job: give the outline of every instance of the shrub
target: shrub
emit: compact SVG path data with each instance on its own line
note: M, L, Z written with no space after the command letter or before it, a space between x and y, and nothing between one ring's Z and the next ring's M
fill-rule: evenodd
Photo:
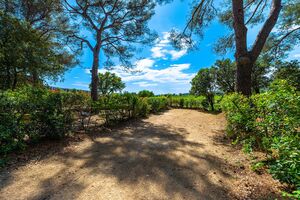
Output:
M138 94L139 97L153 97L154 95L155 94L151 91L147 90L141 90L143 91L139 91Z
M279 180L294 185L299 191L300 185L300 144L299 140L300 114L300 96L292 86L288 85L286 81L282 80L277 80L272 84L267 92L260 94L254 95L249 98L235 93L224 97L221 103L221 107L226 113L228 123L227 130L228 134L234 138L238 142L243 143L245 152L251 152L253 148L257 147L266 152L270 160L269 165L271 174ZM300 195L297 191L290 195L290 197Z
M55 138L63 137L72 127L72 123L74 119L74 109L77 104L81 104L84 97L78 93L59 91L52 91L42 88L25 87L14 91L6 91L1 93L0 98L0 142L1 146L0 150L0 154L5 154L15 149L21 149L25 147L26 143L38 140L42 137Z
M271 147L272 152L273 160L270 164L270 173L276 178L283 182L286 182L290 184L295 186L299 191L300 189L300 139L299 135L287 135L289 136L277 137L273 137Z
M169 97L169 105L170 107L179 108L197 109L208 109L208 105L206 105L206 101L204 96L194 96L190 95L186 96L175 96L175 95Z
M143 117L147 116L150 110L150 107L147 102L145 98L140 98L135 94L129 93L125 93L123 94L116 94L108 95L100 97L98 101L94 104L94 106L99 113L104 116L105 119L107 124L110 124L115 122L120 121L126 120L132 118Z
M167 109L168 107L168 100L167 98L162 96L163 97L151 97L147 98L147 102L150 106L150 112L154 113L158 113L159 112Z
M226 117L228 122L227 129L227 134L234 139L238 139L240 138L245 139L249 137L249 133L253 132L254 123L255 119L254 121L253 111L250 105L250 99L242 95L236 93L232 93L234 94L227 95L222 99L221 106L222 110L226 113Z

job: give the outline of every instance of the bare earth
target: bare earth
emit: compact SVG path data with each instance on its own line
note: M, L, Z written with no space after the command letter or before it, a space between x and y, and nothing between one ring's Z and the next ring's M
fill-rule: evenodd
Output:
M42 151L40 157L22 164L17 163L8 169L3 170L0 174L0 199L4 200L23 199L111 199L144 199L201 199L205 200L214 199L280 199L280 184L265 173L258 175L249 169L249 159L238 150L233 148L224 138L225 120L223 114L214 115L193 110L174 109L159 115L152 115L148 119L127 122L116 128L85 136L78 141L71 142L52 154Z

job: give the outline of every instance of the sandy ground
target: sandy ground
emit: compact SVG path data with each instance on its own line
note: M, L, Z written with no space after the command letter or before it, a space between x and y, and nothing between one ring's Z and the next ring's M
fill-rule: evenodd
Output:
M3 170L0 174L0 199L4 200L23 199L113 199L146 199L201 199L205 200L214 199L273 199L278 198L280 184L267 174L258 175L250 170L248 158L237 149L233 148L224 138L225 119L222 114L215 115L192 110L173 109L159 115L152 115L148 119L127 122L116 128L91 134L78 141L72 142L52 154L41 151L39 159L21 165L17 163L8 169Z

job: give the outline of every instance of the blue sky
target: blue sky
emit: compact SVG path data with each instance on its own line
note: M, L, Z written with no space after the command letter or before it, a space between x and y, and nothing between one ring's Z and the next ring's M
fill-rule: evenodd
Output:
M212 23L205 31L204 39L198 41L198 49L192 52L185 50L175 50L170 44L168 37L169 31L173 28L182 30L185 26L190 7L187 1L176 0L172 3L156 7L155 14L149 23L149 27L157 32L160 37L151 48L147 46L142 47L142 51L136 55L133 61L136 65L136 69L133 69L134 72L129 72L125 70L120 66L116 66L113 71L122 78L126 85L125 91L136 92L145 89L154 91L155 94L172 93L187 93L190 88L190 81L198 71L199 69L211 66L218 59L225 57L233 58L232 54L221 56L215 54L212 50L213 45L219 37L227 33L226 27L216 22ZM86 48L80 59L81 65L73 68L65 73L63 81L56 83L50 83L50 85L66 88L74 88L88 90L88 86L90 82L91 76L89 71L92 63L92 55L89 49ZM289 59L300 59L300 48L298 47L290 54ZM255 38L258 29L254 28L249 31L249 41L252 42ZM99 72L105 72L101 62ZM102 54L99 59L105 59Z

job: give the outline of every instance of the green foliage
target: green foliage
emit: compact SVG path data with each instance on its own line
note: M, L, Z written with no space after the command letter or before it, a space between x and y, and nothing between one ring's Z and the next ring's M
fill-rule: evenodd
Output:
M82 103L85 97L81 94L77 93L58 91L52 91L41 88L24 87L16 91L8 91L0 93L0 142L1 146L0 150L0 154L5 154L15 149L23 149L27 143L35 141L43 137L52 138L59 138L64 136L71 129L74 118L74 109Z
M286 182L290 184L295 186L299 191L300 189L300 138L299 134L295 134L287 135L280 137L279 136L272 138L271 151L272 149L272 155L275 159L270 163L270 172L273 176L281 181Z
M213 66L214 70L215 68L216 78L216 85L218 85L219 89L225 93L234 92L235 90L235 84L236 64L229 59L224 59L222 60L217 60Z
M58 77L68 68L69 64L72 64L72 57L65 51L61 48L58 49L58 44L48 39L43 38L40 33L32 28L27 22L21 21L15 18L0 12L0 85L0 89L13 89L26 83L31 83L38 84L47 79L57 80Z
M226 112L227 121L228 121L227 129L227 133L228 133L230 137L235 138L240 138L240 137L244 138L248 136L249 136L248 132L253 132L253 115L250 104L250 99L242 95L235 93L229 95L225 95L221 103L221 107L224 112Z
M283 192L283 196L286 197L292 198L296 200L300 199L300 190L296 190L291 193Z
M126 93L122 94L114 94L107 96L101 96L98 101L94 103L94 108L96 108L100 115L102 115L105 119L106 124L110 124L115 123L119 121L123 121L132 118L145 117L149 114L150 110L150 106L147 102L147 100L143 98L139 98L136 94Z
M178 108L182 108L199 109L204 109L202 110L208 109L206 102L206 98L203 96L197 96L189 95L187 96L170 96L169 99L169 103L171 107Z
M288 62L282 62L277 64L277 68L274 74L274 78L277 79L282 79L287 80L289 84L295 87L297 91L300 91L300 62L296 60Z
M211 110L214 111L214 98L216 87L215 69L211 68L206 68L208 69L200 69L196 76L192 79L191 83L192 87L191 88L190 93L194 95L202 95L206 97L207 102L210 106Z
M139 97L153 97L154 95L155 94L151 91L147 90L141 90L143 91L139 91L138 94Z
M259 172L265 165L265 163L263 162L255 162L255 163L251 165L251 170L256 171L254 172Z
M264 90L268 87L271 81L270 77L267 76L268 73L270 73L270 69L273 65L272 64L273 58L272 58L267 54L263 55L261 55L254 64L252 70L251 78L252 92L257 93L255 94L259 93Z
M100 95L108 95L119 91L120 93L125 87L125 83L122 82L121 78L116 75L115 73L106 72L104 73L99 73L98 75L99 79L98 86L98 90Z
M158 113L159 112L167 109L168 107L168 99L165 97L151 97L147 98L147 101L150 106L150 111L154 113Z
M249 98L239 94L234 93L230 95L226 95L221 102L222 110L226 112L226 116L228 121L228 134L237 141L243 144L245 152L249 153L255 148L259 148L264 151L269 155L270 161L269 165L270 171L273 176L281 181L289 183L299 190L300 182L300 145L299 140L300 114L300 95L296 92L294 87L290 86L287 81L282 80L278 80L272 83L268 91L264 93L254 95Z

